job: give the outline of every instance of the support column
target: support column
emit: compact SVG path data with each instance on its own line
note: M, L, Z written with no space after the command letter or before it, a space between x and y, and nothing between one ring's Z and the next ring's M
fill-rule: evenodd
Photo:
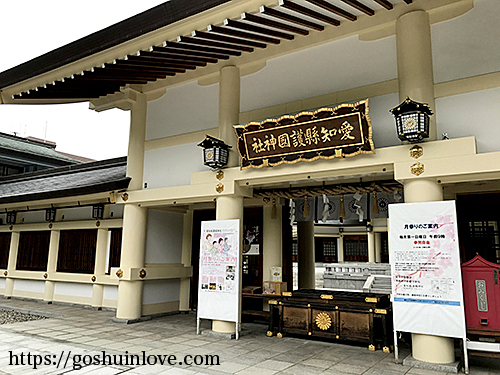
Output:
M124 206L123 232L120 268L124 271L131 268L143 268L145 263L145 249L147 221L147 210L136 205L130 204ZM143 281L138 281L120 280L118 291L118 301L116 317L119 319L132 320L139 319L142 315L142 307Z
M377 263L381 263L382 259L382 234L379 232L375 232L375 262Z
M108 244L108 236L109 232L108 229L98 229L97 236L96 251L94 271L94 276L96 276L98 280L105 275L106 269L106 259ZM95 283L93 284L92 303L92 307L99 309L102 308L104 285Z
M183 223L183 229L182 252L181 263L186 267L191 267L192 265L191 259L192 255L192 247L193 225L193 210L189 210L184 214ZM189 277L181 279L180 290L180 296L179 311L189 311L190 309L189 303L190 299L190 283L191 281Z
M344 238L342 234L341 234L338 239L338 243L337 258L337 262L339 263L343 263L344 261Z
M397 57L399 92L400 101L403 101L407 96L416 101L427 103L432 110L435 111L435 102L432 58L431 35L429 17L428 13L423 10L414 10L399 17L396 23L396 35ZM435 118L437 117L432 115L429 132L429 140L437 140L437 132Z
M240 106L240 72L238 67L234 66L226 66L220 69L219 103L219 138L232 147L233 148L229 150L228 167L235 167L239 165L239 156L236 148L237 144L237 140L233 125L239 124Z
M412 355L414 359L424 362L442 364L451 363L455 361L454 342L452 338L412 333ZM419 179L408 180L404 182L404 195L406 203L421 202L439 201L443 200L443 194L442 187L436 182L431 179Z
M314 221L299 221L297 224L298 257L298 289L315 289L315 260L314 231Z
M20 233L18 232L12 232L10 245L8 262L7 271L9 276L16 269L17 259ZM13 295L14 287L14 279L7 276L5 287L5 297L10 299Z
M376 262L375 234L372 230L371 232L367 232L367 236L368 254L368 262L372 263Z
M278 203L274 206L276 210L273 216L273 204L265 204L263 208L263 281L268 281L272 280L270 267L282 267L282 205ZM263 303L263 308L267 311L269 310L269 306L266 300ZM293 287L290 284L290 289Z
M240 250L240 262L239 266L240 274L241 275L241 256L242 242L243 220L243 197L239 196L221 196L217 198L216 213L216 220L223 220L240 219L240 242L239 246ZM235 322L212 320L212 331L220 333L236 333L236 326ZM238 293L240 299L241 297L241 276L240 277L240 281L238 287ZM239 313L241 316L241 311Z
M148 210L133 204L125 204L123 218L123 231L120 268L124 271L131 268L144 268L145 256L145 250ZM132 178L128 190L141 190L143 179L144 151L147 109L147 100L145 94L137 93L136 100L132 106L127 165L127 176ZM117 319L134 320L139 319L142 314L143 281L136 281L120 280L118 290L118 299L116 315Z
M56 230L51 230L50 241L48 257L47 272L50 278L56 272L57 266L57 261L59 244L60 236L60 231ZM55 282L50 280L46 280L45 283L44 297L44 301L48 303L52 303L53 299L55 286Z

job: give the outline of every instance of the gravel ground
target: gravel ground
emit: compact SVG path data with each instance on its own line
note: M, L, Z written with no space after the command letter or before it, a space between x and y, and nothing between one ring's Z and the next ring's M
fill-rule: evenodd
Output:
M20 312L11 310L0 309L0 324L8 324L22 322L31 321L36 320L47 319L47 317L25 313Z

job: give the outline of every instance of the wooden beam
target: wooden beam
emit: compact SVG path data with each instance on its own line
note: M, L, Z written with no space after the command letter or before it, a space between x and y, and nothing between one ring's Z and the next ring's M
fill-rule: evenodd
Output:
M388 10L392 10L394 5L387 0L374 0L374 1Z
M356 0L340 0L344 3L368 15L369 16L373 16L375 13L375 11Z
M243 22L235 21L228 19L224 20L224 25L227 26L253 32L289 40L294 40L294 35L266 28Z
M280 44L280 39L271 38L266 36L242 31L233 29L226 27L222 27L211 25L207 28L209 32L214 32L220 34L229 35L238 38L244 38L244 42L246 39L258 41L266 43L275 44Z
M267 18L254 15L247 13L242 13L241 19L256 23L267 26L287 31L301 35L305 36L309 34L307 30L290 25L280 22L275 21Z
M261 13L290 22L303 26L319 31L323 31L325 29L322 25L312 22L303 19L295 16L290 15L286 13L264 6L259 9Z
M218 49L223 49L229 51L234 50L235 53L242 53L237 51L248 52L253 52L254 50L253 48L245 46L234 46L224 43L213 41L198 39L190 37L186 37L182 36L183 37L178 37L178 43L182 44L198 46L204 48L212 48L214 47Z
M234 46L238 45L242 45L254 47L259 48L266 48L267 44L254 41L242 39L235 38L211 32L194 31L191 36L204 39L213 40L229 44Z
M210 53L202 51L196 51L185 49L178 48L152 46L152 52L158 52L167 54L171 55L188 56L202 57L220 59L226 60L230 58L228 54Z
M337 15L347 19L351 21L356 21L357 17L357 16L342 9L324 0L305 0L308 2L324 9Z
M145 51L141 51L140 56L159 58L164 59L166 58L174 60L187 61L207 63L217 63L218 59L211 57L206 57L191 55L173 54L164 53L156 51L151 52Z
M335 26L340 26L340 21L336 19L329 17L318 12L312 10L308 8L292 2L288 0L280 0L279 5L285 8L321 21L328 23Z
M122 60L117 60L115 65L133 68L137 68L142 69L142 68L155 69L162 69L169 70L180 73L184 73L187 69L193 70L197 67L191 67L187 68L182 66L167 64L157 65L159 64L153 64L149 62L138 61Z
M163 67L176 67L190 70L194 70L198 66L205 66L206 64L197 63L193 64L182 63L176 60L160 59L151 58L136 56L129 56L127 61L136 62L140 62L146 66Z

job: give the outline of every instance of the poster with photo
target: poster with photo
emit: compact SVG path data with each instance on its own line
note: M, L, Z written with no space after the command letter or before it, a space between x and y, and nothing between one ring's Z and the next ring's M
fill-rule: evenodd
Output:
M240 220L223 220L219 221L202 221L200 251L198 306L198 318L239 322L239 292L240 274L239 270L240 260Z
M457 226L455 201L436 202L393 204L389 206L389 230L390 236L389 245L391 264L394 330L400 331L450 337L464 338L466 333Z

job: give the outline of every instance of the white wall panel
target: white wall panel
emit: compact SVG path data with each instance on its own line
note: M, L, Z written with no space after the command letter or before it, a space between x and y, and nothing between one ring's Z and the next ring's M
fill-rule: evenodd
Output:
M40 211L24 212L18 213L22 219L21 219L23 223L41 223L45 222L45 210Z
M143 299L143 305L174 301L178 301L180 297L180 279L173 279L171 280L162 280L146 281L144 282Z
M44 293L45 289L45 282L43 281L25 280L20 279L16 279L14 283L14 290L21 291L31 292L36 293Z
M103 289L103 299L108 300L117 300L118 298L118 286L113 286L105 285Z
M72 296L81 297L92 298L92 290L93 288L91 284L68 283L64 282L55 282L54 295Z
M121 205L114 204L110 206L110 218L116 219L119 218L123 218L123 213L124 207L125 206Z
M151 140L208 129L214 128L218 126L218 84L207 86L200 86L197 82L193 82L183 85L167 89L166 94L157 100L148 103L146 135L146 140Z
M397 77L396 52L395 37L390 37L368 42L360 41L356 36L328 43L267 61L266 67L257 73L241 78L241 108L242 112L303 99L393 79Z
M172 263L176 264L181 262L183 229L183 214L151 209L148 209L148 221L146 247L146 264L168 264Z
M450 138L457 138L469 136L475 136L477 143L477 151L480 153L496 151L500 151L500 88L497 88L436 99L436 106L438 139L441 139L441 134L446 132Z
M0 280L0 289L4 289L6 284L6 280L7 279L3 278L1 279Z
M206 171L207 167L203 163L203 150L199 147L197 147L197 143L186 144L145 151L145 156L143 182L147 184L147 189L174 186L189 185L191 178L191 173L195 172Z
M91 205L86 207L81 207L62 209L62 213L60 213L64 216L63 221L69 221L88 220L92 220L92 209Z
M500 28L497 23L500 18L500 0L474 0L474 9L459 17L431 26L432 36L432 44L434 71L434 78L436 83L493 72L500 71Z

